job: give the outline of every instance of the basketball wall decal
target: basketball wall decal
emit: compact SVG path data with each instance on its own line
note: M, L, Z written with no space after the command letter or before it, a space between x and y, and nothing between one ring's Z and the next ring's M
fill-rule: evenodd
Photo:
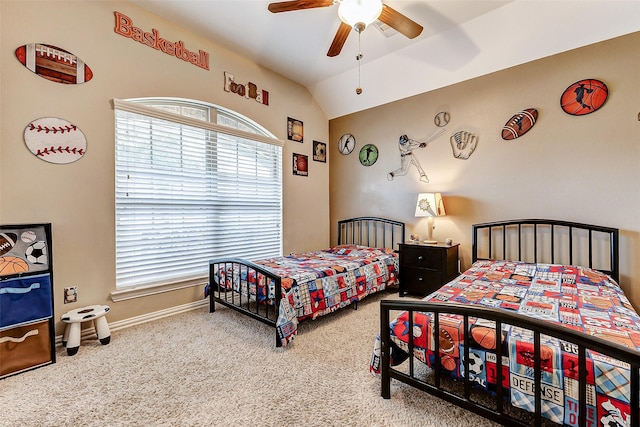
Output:
M505 140L513 140L527 133L536 123L538 116L538 111L532 107L519 112L512 116L502 128L502 138Z
M42 160L52 163L63 164L75 162L85 155L87 147L85 136L77 126L63 119L50 117L46 117L37 119L27 125L24 132L24 140L27 147L34 155Z
M15 51L15 54L20 63L28 69L41 77L54 82L66 84L79 84L90 81L93 77L93 73L89 66L82 60L75 55L63 49L51 45L39 43L32 43L18 47Z
M560 102L562 109L568 114L578 116L589 114L596 111L602 107L608 98L608 87L602 81L594 79L584 79L569 86L562 94Z

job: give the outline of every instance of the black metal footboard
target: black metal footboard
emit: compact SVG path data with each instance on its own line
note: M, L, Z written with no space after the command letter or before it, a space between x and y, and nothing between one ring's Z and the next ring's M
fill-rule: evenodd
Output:
M587 352L596 352L627 364L630 368L629 389L630 415L627 426L638 427L640 423L639 404L639 388L640 352L614 343L560 326L514 313L480 306L470 306L453 303L444 303L398 300L383 300L380 305L381 367L381 396L386 399L391 398L391 380L393 379L429 393L482 416L505 425L527 426L532 425L539 426L548 421L541 414L542 395L543 391L541 363L541 335L557 338L567 345L577 357L578 396L577 425L582 426L591 425L587 418L588 385L587 380ZM505 401L503 387L497 385L494 396L482 392L483 399L472 398L473 384L470 378L469 359L469 318L479 318L494 321L496 336L501 338L502 325L511 325L532 331L534 342L534 371L533 394L535 401L535 411L524 418ZM390 365L391 346L390 321L401 311L409 311L407 330L413 337L413 323L414 313L422 312L433 313L434 330L439 331L439 314L448 313L463 316L464 344L464 378L457 380L457 386L454 390L443 385L449 378L444 374L439 357L435 357L428 377L418 368L425 365L415 359L413 339L408 339L409 359L396 367ZM502 346L496 344L496 384L503 385ZM433 340L435 355L440 354L440 342L437 338Z
M215 303L217 302L233 309L275 328L282 294L281 285L281 278L267 269L250 261L238 258L212 259L209 265L209 291L210 313L215 312ZM259 301L259 283L264 283L265 289L264 301ZM279 335L276 330L276 346L281 347L282 343ZM256 291L251 290L252 280Z

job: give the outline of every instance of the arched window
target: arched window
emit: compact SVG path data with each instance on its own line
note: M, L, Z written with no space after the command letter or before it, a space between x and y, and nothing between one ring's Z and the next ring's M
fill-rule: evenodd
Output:
M118 289L202 280L207 275L209 259L224 256L241 256L250 260L282 255L282 143L264 128L246 117L214 105L191 100L168 98L146 98L126 100L114 100L115 117L116 217L116 280Z

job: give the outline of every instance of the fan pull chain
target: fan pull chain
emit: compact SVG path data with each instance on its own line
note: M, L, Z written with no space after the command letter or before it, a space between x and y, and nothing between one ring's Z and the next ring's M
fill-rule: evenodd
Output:
M361 31L358 31L358 54L356 55L356 59L358 62L358 86L356 89L356 94L359 95L362 93L362 89L360 85L361 83L361 65L360 61L363 57L363 55L361 51Z

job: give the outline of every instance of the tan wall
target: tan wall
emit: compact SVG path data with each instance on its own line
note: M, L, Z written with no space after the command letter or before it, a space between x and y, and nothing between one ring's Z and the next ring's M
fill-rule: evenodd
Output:
M640 125L638 120L640 92L640 32L554 56L330 121L331 161L330 191L332 237L336 236L334 222L339 219L362 215L377 215L405 221L408 227L407 233L415 232L426 236L426 220L413 217L418 192L442 192L448 216L436 219L435 237L442 241L448 236L461 243L462 268L467 268L471 262L471 227L472 223L517 218L538 218L559 219L618 227L621 232L621 285L636 307L640 309ZM561 110L559 100L561 93L572 83L585 78L597 78L608 84L610 95L604 107L595 113L579 117L571 116ZM399 167L398 137L403 134L417 140L423 140L437 129L433 122L434 114L443 110L451 112L451 120L445 133L425 148L416 150L416 155L429 178L429 183L420 183L416 170L412 167L408 174L388 182L386 174ZM527 135L510 142L500 139L501 128L515 112L531 107L539 109L539 121ZM460 130L472 131L480 137L477 149L467 161L453 158L449 137ZM378 162L369 168L359 165L357 151L366 143L375 143L381 152ZM339 136L351 132L357 139L357 148L351 155L343 156L335 149ZM380 84L393 84L393 75L388 81Z
M165 96L195 99L217 104L250 117L285 141L283 173L284 193L284 253L326 247L329 242L328 178L329 163L312 162L312 139L328 142L328 119L305 88L255 64L226 49L126 2L92 1L4 1L0 2L1 28L1 65L0 180L0 223L52 222L56 319L67 310L90 304L111 304L110 322L202 299L202 286L116 303L110 302L109 293L115 289L114 162L114 114L109 101L114 98ZM87 154L77 162L65 165L55 165L39 160L28 151L23 140L24 127L33 119L49 116L64 118L79 126L88 140ZM95 76L89 83L73 86L54 83L41 78L25 69L15 58L14 51L18 46L36 42L51 44L75 53L93 69ZM133 25L147 31L156 28L161 36L170 41L182 40L188 49L209 51L211 69L207 71L115 33L115 10L133 19ZM270 105L266 106L223 90L224 71L232 73L238 82L252 82L270 92ZM288 115L304 121L305 143L286 141L286 122ZM291 167L293 151L309 155L309 177L293 176ZM77 304L63 305L63 287L78 285L79 300Z

